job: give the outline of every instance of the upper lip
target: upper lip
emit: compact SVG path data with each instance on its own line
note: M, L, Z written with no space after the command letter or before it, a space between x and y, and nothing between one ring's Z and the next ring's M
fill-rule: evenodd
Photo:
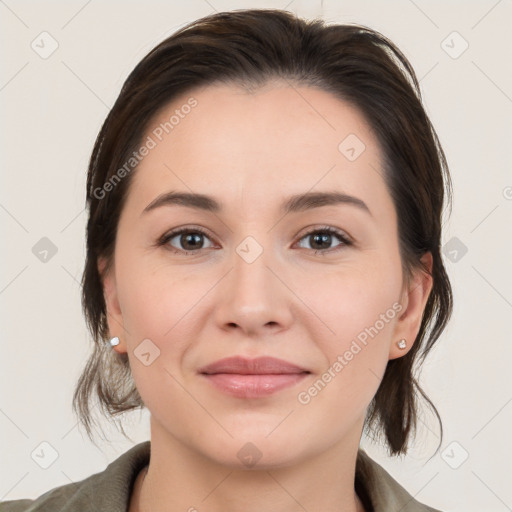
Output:
M251 359L239 356L225 358L218 360L199 369L199 373L206 374L216 374L221 373L254 375L269 374L288 374L309 373L309 371L290 362L277 358L265 356Z

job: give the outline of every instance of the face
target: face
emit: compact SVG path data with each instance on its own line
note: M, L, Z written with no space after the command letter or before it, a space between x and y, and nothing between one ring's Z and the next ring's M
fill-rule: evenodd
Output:
M176 99L154 119L143 140L155 143L136 169L118 227L114 263L104 281L110 333L121 338L117 352L127 352L136 386L151 415L152 432L214 461L237 467L260 456L259 467L286 465L347 445L358 445L366 410L378 387L389 359L405 355L416 337L431 284L427 276L419 273L409 286L403 281L397 231L397 214L383 178L382 155L376 138L358 110L321 90L275 83L250 94L236 86L220 85L201 88ZM209 196L200 200L163 198L170 193ZM399 351L395 343L405 337L408 349ZM171 129L161 129L178 110ZM183 108L192 96L197 102L193 108Z

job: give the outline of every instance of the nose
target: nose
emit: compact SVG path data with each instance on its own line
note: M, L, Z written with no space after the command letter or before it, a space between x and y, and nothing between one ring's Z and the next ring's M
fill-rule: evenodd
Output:
M293 319L293 293L288 282L289 278L284 268L277 263L278 259L274 258L269 248L263 247L263 252L252 261L248 251L243 250L248 248L242 243L233 254L231 260L231 269L218 286L218 293L215 310L215 320L218 326L224 330L237 331L247 337L252 337L256 338L288 329ZM249 247L249 251L255 250L254 245Z

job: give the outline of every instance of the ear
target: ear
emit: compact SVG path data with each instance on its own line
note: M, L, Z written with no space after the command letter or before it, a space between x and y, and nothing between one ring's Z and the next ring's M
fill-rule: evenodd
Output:
M421 260L428 269L428 273L420 268L414 270L414 274L408 287L403 293L401 302L402 308L401 313L396 324L389 353L389 359L393 359L404 356L411 349L418 334L420 328L424 310L433 285L433 280L431 275L433 258L431 252L426 252ZM405 339L407 343L406 349L399 349L396 344L400 339Z
M126 344L123 318L118 298L115 274L115 267L113 262L107 269L107 261L103 256L98 259L98 269L103 287L103 293L106 306L107 319L107 323L110 337L118 336L120 340L120 344L112 348L117 352L122 353L126 352Z

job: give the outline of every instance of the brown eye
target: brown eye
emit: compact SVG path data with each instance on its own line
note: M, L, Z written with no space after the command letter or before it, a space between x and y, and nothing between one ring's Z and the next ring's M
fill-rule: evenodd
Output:
M202 245L203 241L202 239L203 235L196 233L187 233L179 235L179 241L183 248L189 250L193 250L200 249Z
M309 247L306 246L305 248L313 250L316 252L327 252L334 251L345 246L351 245L350 240L342 232L330 227L324 227L326 228L312 230L302 237L300 241L305 240L309 243ZM331 245L335 242L337 238L342 243L339 243L334 246Z
M176 252L180 253L192 252L203 249L212 247L211 241L209 246L205 246L205 240L209 240L209 239L205 232L197 228L187 228L170 232L163 237L159 244L168 246Z

